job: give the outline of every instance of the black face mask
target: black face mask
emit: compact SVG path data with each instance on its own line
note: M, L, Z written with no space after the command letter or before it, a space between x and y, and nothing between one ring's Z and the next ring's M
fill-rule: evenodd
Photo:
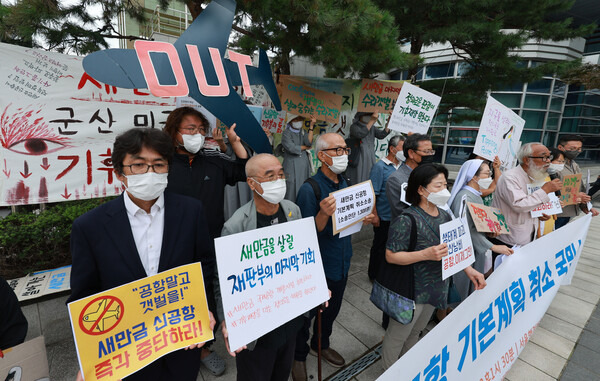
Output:
M566 158L570 160L574 160L581 152L576 150L566 150L564 151L563 151Z
M429 164L433 163L433 161L434 155L430 155L426 156L421 156L421 160L419 164L420 165L425 164Z

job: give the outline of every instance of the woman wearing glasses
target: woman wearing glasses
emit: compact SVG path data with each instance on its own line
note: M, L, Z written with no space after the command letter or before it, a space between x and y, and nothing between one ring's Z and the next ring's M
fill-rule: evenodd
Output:
M283 168L287 179L285 199L295 202L297 193L303 183L311 174L311 159L308 151L311 147L313 142L313 132L316 120L315 116L311 116L307 133L304 129L305 121L303 116L298 116L289 121L283 133L281 142L283 149Z
M206 135L210 128L208 120L198 111L190 107L180 107L169 113L164 130L172 139L176 152L169 167L167 191L188 196L201 200L203 204L210 235L212 239L219 237L224 223L224 189L227 184L232 185L246 180L245 167L248 155L235 131L235 124L226 130L226 134L237 159L233 160L225 154L212 150L203 150ZM202 362L215 376L223 373L225 369L225 362L214 352L210 352L206 345L202 352ZM213 282L205 283L210 310L214 310L214 297ZM212 135L218 135L215 127ZM213 242L207 242L208 246Z

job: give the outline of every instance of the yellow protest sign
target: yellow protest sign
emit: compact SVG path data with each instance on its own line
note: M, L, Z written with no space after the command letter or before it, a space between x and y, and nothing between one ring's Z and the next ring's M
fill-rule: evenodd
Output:
M166 354L193 344L207 341L213 339L200 262L182 266L145 278L69 303L68 307L80 366L86 380L120 379L133 373Z

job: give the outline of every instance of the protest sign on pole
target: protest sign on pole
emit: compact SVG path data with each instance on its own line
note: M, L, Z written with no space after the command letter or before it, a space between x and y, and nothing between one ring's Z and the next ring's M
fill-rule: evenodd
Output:
M229 336L229 346L233 351L259 338L274 329L326 301L329 297L313 218L312 217L239 233L215 239L215 246L220 287L223 300L223 308Z
M478 155L492 162L497 155L501 162L501 168L503 171L513 168L516 164L516 154L520 145L520 138L526 121L520 117L510 109L490 96L489 95L483 114L473 152Z
M49 381L49 369L44 337L40 336L8 349L3 350L3 356L0 360L0 380L9 381Z
M359 96L359 101L357 111L360 112L377 112L389 114L394 108L394 106L402 87L404 84L400 82L383 81L371 79L362 79L361 88Z
M506 222L504 214L499 209L486 206L482 204L478 204L467 202L468 208L475 225L478 232L487 232L504 234L508 234L510 230Z
M529 340L535 328L548 309L561 285L568 284L569 277L574 273L577 261L581 254L592 216L587 215L521 248L512 255L505 258L501 265L487 280L487 286L482 290L475 291L449 315L377 379L381 381L411 380L416 381L436 379L459 380L501 380L515 362Z
M455 218L448 222L440 225L440 231L441 243L447 243L448 247L448 254L442 260L442 279L445 279L469 266L475 261L475 257L469 229L460 218Z
M562 201L564 205L571 205L578 204L577 198L581 188L581 182L582 174L581 173L577 174L569 175L563 177L563 184L562 184L560 200Z
M332 216L333 226L333 234L336 235L341 231L361 221L372 212L375 201L374 191L372 186L371 179L363 182L343 189L330 194L334 196L336 203L336 210Z
M342 104L342 97L339 95L309 87L302 83L288 78L281 79L282 84L280 97L283 109L292 114L307 117L314 115L317 120L333 123L339 123Z
M213 339L213 333L210 327L209 314L200 262L175 268L69 303L68 308L80 366L86 381L101 379L108 376L112 379L121 379L141 369L166 354L193 344L200 343Z
M420 88L409 83L405 83L401 90L392 112L388 126L391 130L408 133L417 133L426 134L441 100L441 97Z

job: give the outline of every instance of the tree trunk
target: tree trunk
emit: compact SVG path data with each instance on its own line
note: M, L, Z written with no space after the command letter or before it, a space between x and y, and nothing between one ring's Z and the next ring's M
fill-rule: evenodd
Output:
M279 58L279 73L277 74L282 74L289 75L290 73L290 54L291 50L287 48L283 48L285 49L282 49Z
M185 2L194 20L198 17L203 10L201 6L202 2L201 1L187 0Z
M413 77L414 78L418 71L418 57L421 51L423 43L422 39L416 38L411 39L411 44L410 53L414 59L413 64L408 71L408 75L407 79L414 83Z

